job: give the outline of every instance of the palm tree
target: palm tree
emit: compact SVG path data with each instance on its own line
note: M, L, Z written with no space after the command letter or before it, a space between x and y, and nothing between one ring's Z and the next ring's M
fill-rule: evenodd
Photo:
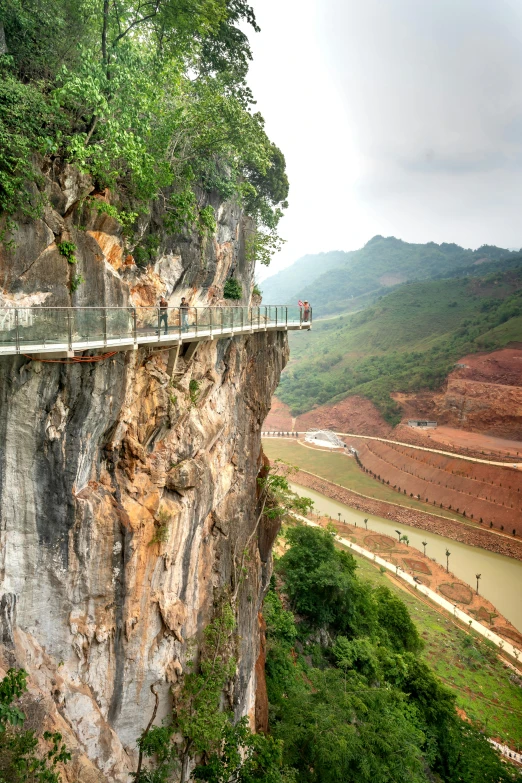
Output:
M409 539L407 535L402 535L400 541L401 541L405 543L407 547L409 544Z
M368 518L364 519L364 523L367 531L368 527L368 519L366 519Z
M478 596L479 592L479 581L481 577L481 574L479 573L477 574L476 575L476 581L477 579L476 586L476 593Z
M341 520L341 512L338 512L339 524Z
M401 532L399 530L395 530L395 531L398 535L399 543L401 539Z
M426 547L428 543L427 541L423 541L422 543L424 550L424 555L426 555Z
M451 554L451 553L447 548L445 552L445 553L447 561L447 573L449 573L449 558Z

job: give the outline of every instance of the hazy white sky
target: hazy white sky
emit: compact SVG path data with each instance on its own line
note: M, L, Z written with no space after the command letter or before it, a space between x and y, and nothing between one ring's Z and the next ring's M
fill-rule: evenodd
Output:
M453 241L471 248L485 243L519 248L522 244L522 0L252 0L262 32L251 37L254 56L249 79L269 135L285 153L291 186L289 208L279 231L288 242L269 268L271 274L306 253L359 247L376 234L393 235L408 241Z

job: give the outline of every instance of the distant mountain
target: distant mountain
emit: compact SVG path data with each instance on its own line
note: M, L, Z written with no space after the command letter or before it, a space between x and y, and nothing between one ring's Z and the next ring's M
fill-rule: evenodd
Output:
M293 302L300 298L309 300L312 304L315 316L358 309L371 303L394 286L410 281L476 274L481 274L481 265L485 264L489 269L492 264L499 263L498 269L504 268L502 262L521 256L518 252L486 245L476 250L465 249L453 243L441 243L412 244L390 236L386 238L379 235L372 238L361 250L346 252L339 251L305 256L283 271L265 280L261 286L266 303L279 302Z
M390 395L394 392L407 393L439 388L459 357L475 352L500 348L512 342L522 342L522 257L518 255L518 262L508 271L490 272L484 276L422 281L401 285L362 312L317 321L310 332L290 334L291 361L283 373L276 395L283 402L289 405L294 416L304 413L316 407L354 395L366 397L374 403L388 422L394 425L400 420L400 408ZM482 271L486 264L474 268Z
M260 285L263 295L263 300L268 304L294 304L300 296L300 291L305 287L312 284L316 279L329 270L342 265L349 254L342 251L331 251L322 253L305 255L290 266L263 281Z

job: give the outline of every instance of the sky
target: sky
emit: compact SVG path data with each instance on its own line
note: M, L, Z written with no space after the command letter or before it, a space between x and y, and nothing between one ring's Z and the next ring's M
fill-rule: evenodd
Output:
M409 242L454 242L473 249L487 243L516 249L522 246L522 0L251 0L262 32L250 35L254 59L248 77L269 135L285 154L290 182L289 208L279 227L286 244L259 278L275 273L307 253L357 249L377 234L395 236Z

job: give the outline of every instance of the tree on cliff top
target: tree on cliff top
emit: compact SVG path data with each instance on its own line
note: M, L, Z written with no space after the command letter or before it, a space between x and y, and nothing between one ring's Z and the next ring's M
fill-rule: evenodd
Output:
M191 212L179 212L179 204L194 204L195 186L240 200L246 211L273 240L289 192L283 155L265 135L263 117L251 109L253 99L245 80L251 53L247 37L239 25L245 22L258 31L253 9L243 0L124 0L120 2L85 0L26 0L0 0L0 17L4 22L8 53L0 56L0 210L7 212L36 209L25 183L31 178L34 152L70 161L93 176L97 188L113 188L122 204L140 204L159 197L165 187L178 198L172 204L164 199L166 210L187 221ZM179 196L191 193L192 200Z

